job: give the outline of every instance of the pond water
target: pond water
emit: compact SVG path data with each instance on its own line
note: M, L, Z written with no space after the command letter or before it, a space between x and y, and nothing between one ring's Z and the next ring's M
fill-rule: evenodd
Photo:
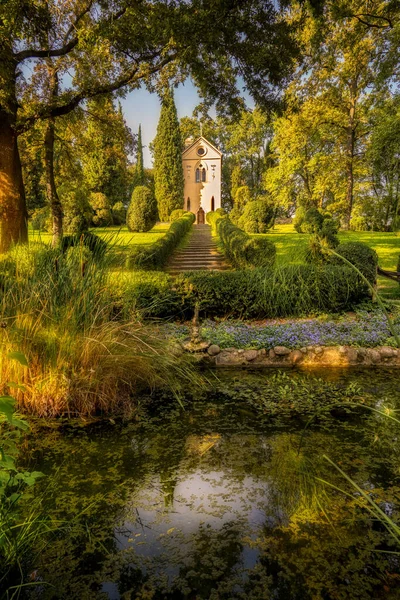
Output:
M184 400L184 409L167 395L142 399L133 422L37 426L24 444L24 464L46 473L29 505L37 501L50 524L57 522L56 532L33 560L32 577L36 584L25 592L30 599L218 599L331 600L400 597L400 545L371 510L360 489L393 521L397 521L400 499L399 424L386 415L395 416L400 400L398 372L328 372L309 375L298 373L240 372L207 376L209 387Z

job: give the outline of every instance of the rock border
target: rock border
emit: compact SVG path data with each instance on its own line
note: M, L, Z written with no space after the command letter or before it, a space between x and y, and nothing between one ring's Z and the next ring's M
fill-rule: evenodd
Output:
M309 346L298 349L292 350L284 346L278 346L268 349L243 349L231 348L221 349L217 344L207 344L203 343L203 348L185 348L197 356L199 360L220 367L236 367L240 366L257 367L327 367L331 368L340 367L369 367L373 366L400 367L400 349L384 346L373 348L367 348L347 346Z

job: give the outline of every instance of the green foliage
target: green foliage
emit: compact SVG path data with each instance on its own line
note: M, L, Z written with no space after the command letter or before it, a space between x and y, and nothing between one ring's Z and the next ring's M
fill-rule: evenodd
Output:
M242 213L247 203L251 201L252 199L250 188L246 185L239 187L236 191L234 198L234 208L239 209Z
M275 210L274 206L269 203L267 199L263 199L259 199L254 201L250 201L244 208L243 213L238 222L239 227L247 233L266 233L273 225Z
M173 251L189 231L195 220L195 215L192 213L186 213L184 216L173 222L164 236L151 245L138 247L129 253L126 260L126 267L129 269L159 269L163 267Z
M173 211L172 211L170 215L169 220L171 223L177 220L185 215L187 211L186 211L183 209L177 209Z
M298 206L296 210L295 216L293 220L293 226L297 233L303 233L302 226L304 222L306 211L305 207L301 206Z
M30 222L33 230L38 231L50 231L50 212L48 207L45 206L41 208L36 208L32 213Z
M350 309L369 295L367 287L351 268L330 265L320 268L313 265L283 267L275 270L258 269L208 273L191 273L183 275L177 279L176 288L183 298L184 303L188 303L194 307L198 303L201 309L209 316L244 318L269 318L295 316L303 316L319 312L338 312Z
M365 276L372 285L376 284L378 259L377 253L366 244L359 242L346 242L338 245L335 251L357 267L361 273ZM339 258L334 256L329 260L334 264L344 263Z
M91 256L94 260L102 260L107 250L107 243L98 236L88 231L79 236L77 235L64 236L64 237L61 243L61 248L64 254L71 248L83 246L90 250Z
M123 225L126 221L126 215L127 211L124 204L122 202L118 202L113 205L112 210L112 216L113 224L118 225Z
M92 222L94 226L104 227L109 226L113 224L113 219L111 207L110 202L104 193L100 192L92 192L90 195L90 205L93 211Z
M83 187L70 187L69 183L59 186L59 195L62 203L64 214L64 227L66 235L79 235L87 230L92 221L93 214L93 210L90 205L89 200L89 194L87 189Z
M184 183L182 163L182 153L183 149L180 132L176 108L172 91L168 87L162 98L162 104L156 137L154 141L154 170L155 192L160 220L163 221L168 221L169 217L173 210L182 208L183 204L183 195Z
M241 268L268 266L272 267L274 263L276 254L276 247L272 242L265 238L251 238L241 229L237 227L227 217L218 220L216 226L218 235L222 245L225 254L234 267Z
M157 217L157 205L152 191L147 186L138 186L134 188L130 204L128 208L126 218L129 231L136 232L147 232L155 225Z
M229 213L229 218L232 222L233 224L237 226L239 225L239 221L242 215L242 211L238 208L234 206L230 212Z
M206 219L207 223L211 226L213 234L217 234L217 225L220 219L225 217L225 212L219 212L223 210L224 209L219 209L216 211L208 211L206 214Z
M120 277L113 279L110 283L110 290L120 318L131 320L138 316L150 318L180 315L182 306L182 300L175 290L170 276L161 272L154 272L137 271L130 277Z

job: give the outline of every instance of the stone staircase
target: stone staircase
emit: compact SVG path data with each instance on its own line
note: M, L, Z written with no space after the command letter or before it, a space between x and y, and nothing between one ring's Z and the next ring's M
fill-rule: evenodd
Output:
M178 248L172 255L166 267L167 272L171 274L178 274L186 271L209 270L215 270L219 271L229 269L224 257L219 251L216 243L211 234L211 227L208 225L193 225L189 240L187 244L184 248Z

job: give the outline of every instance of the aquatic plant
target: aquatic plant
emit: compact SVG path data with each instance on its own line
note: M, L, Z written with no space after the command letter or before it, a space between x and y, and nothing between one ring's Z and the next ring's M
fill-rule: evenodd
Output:
M3 257L0 263L0 283L3 293L0 300L0 341L2 353L0 359L0 380L20 380L25 389L16 389L17 405L25 412L45 416L104 413L129 413L134 406L133 396L140 390L166 386L178 394L182 384L199 383L200 377L193 374L190 358L184 357L178 361L168 347L168 343L153 335L149 329L139 323L115 319L114 308L108 287L109 258L107 253L97 256L81 243L65 253L60 249L29 250L20 248ZM29 371L2 359L14 347L20 348L28 358L30 365Z

